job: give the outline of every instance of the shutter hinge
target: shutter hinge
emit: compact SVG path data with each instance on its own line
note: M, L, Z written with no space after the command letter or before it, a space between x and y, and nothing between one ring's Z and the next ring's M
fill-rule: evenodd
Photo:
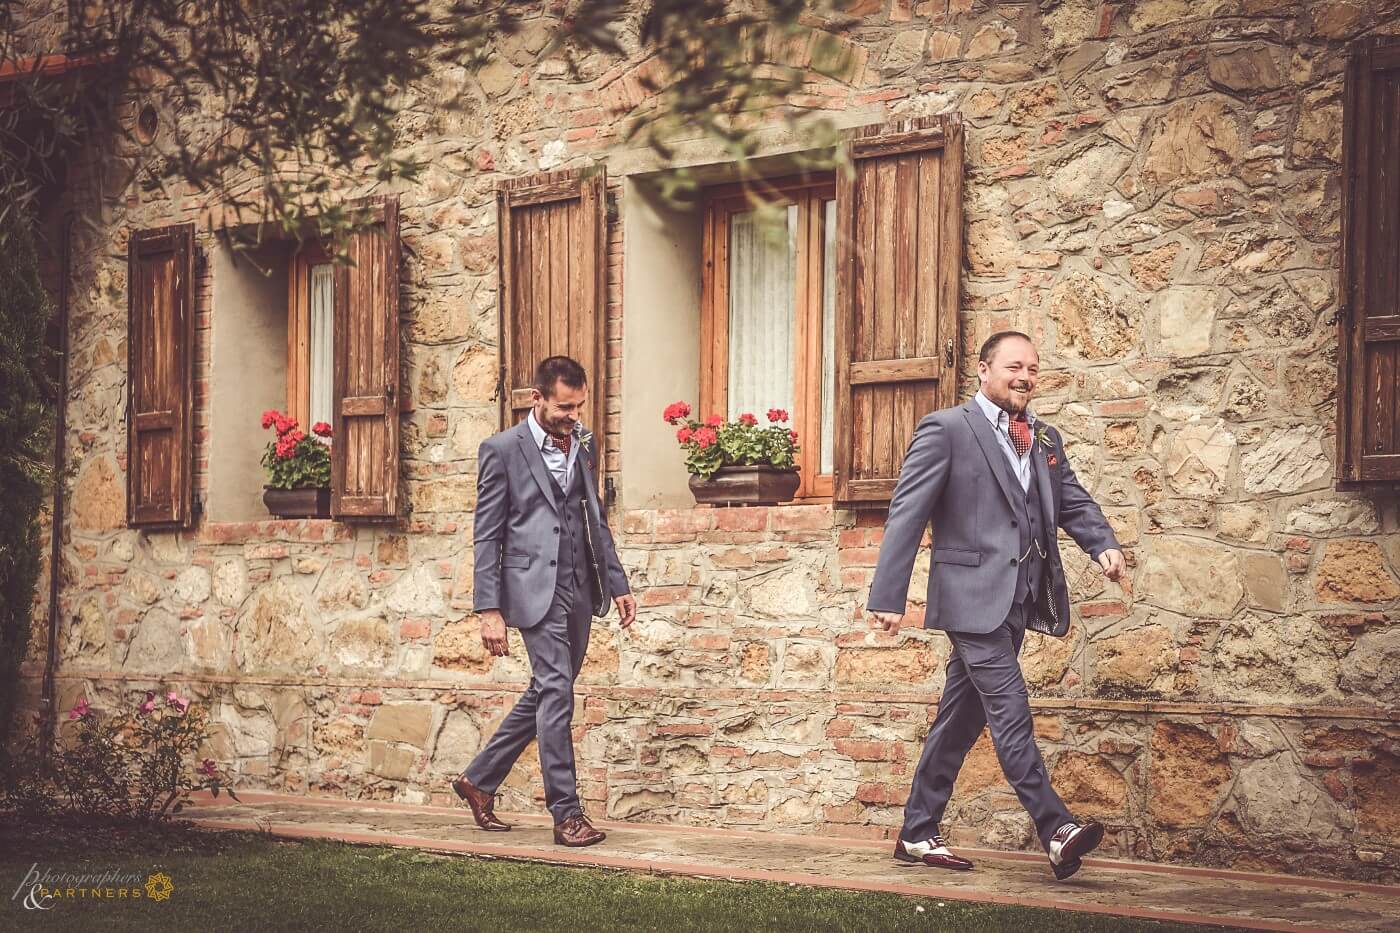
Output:
M497 401L500 399L504 389L506 371L504 366L500 366L498 373L498 379L496 384L495 391L489 401Z
M944 351L944 361L945 367L950 368L954 365L954 343L951 338L946 341Z

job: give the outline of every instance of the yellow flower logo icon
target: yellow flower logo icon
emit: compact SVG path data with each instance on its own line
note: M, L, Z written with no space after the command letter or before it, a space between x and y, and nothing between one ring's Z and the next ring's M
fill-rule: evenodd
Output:
M149 876L144 886L148 897L155 901L168 900L173 892L174 886L172 880L167 874L160 872Z

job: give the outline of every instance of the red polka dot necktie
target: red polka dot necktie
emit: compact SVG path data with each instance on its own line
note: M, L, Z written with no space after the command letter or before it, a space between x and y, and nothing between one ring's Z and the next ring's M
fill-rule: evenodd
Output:
M1018 456L1025 456L1031 445L1032 441L1031 432L1024 414L1010 418L1009 427L1009 435Z
M572 440L572 435L567 435L562 437L554 435L549 435L554 446L563 452L563 454L567 457L570 451Z

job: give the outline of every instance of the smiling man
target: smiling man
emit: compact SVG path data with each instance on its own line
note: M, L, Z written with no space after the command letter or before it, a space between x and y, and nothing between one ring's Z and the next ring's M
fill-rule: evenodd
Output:
M1078 481L1066 457L1059 432L1035 418L1029 407L1039 375L1038 353L1027 335L1009 330L987 338L978 355L979 392L966 404L928 414L919 424L908 449L892 499L867 607L876 629L894 630L905 612L911 572L925 529L932 525L933 546L924 626L944 631L952 643L943 694L914 777L894 855L897 860L966 871L973 863L950 851L939 827L964 757L987 725L1003 772L1031 817L1058 880L1079 870L1082 856L1102 842L1103 826L1075 821L1051 786L1034 734L1026 685L1017 659L1027 627L1062 637L1068 631L1068 594L1055 532L1062 527L1116 582L1124 570L1123 554L1101 510Z
M593 845L606 838L584 815L578 794L571 728L574 709L574 684L587 650L593 615L604 616L615 603L624 629L634 620L636 607L597 493L591 437L579 421L589 399L586 372L574 359L556 355L539 363L532 392L533 408L522 422L483 441L478 459L478 496L474 519L474 611L480 616L482 644L495 657L508 654L507 625L520 630L532 671L530 684L490 740L452 786L470 807L479 827L492 832L511 829L494 814L494 793L530 742L537 739L547 807L553 816L555 843L572 847Z

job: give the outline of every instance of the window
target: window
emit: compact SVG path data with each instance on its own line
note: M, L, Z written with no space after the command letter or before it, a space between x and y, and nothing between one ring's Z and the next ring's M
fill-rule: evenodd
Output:
M377 199L369 204L374 223L347 241L349 264L335 264L319 244L271 240L242 252L216 241L210 244L212 274L206 448L199 459L207 464L204 488L210 521L257 521L270 517L263 500L264 469L260 461L272 433L261 427L259 415L268 408L288 411L308 434L315 422L331 423L331 517L347 520L388 520L397 517L399 477L398 213L395 199Z
M731 419L750 412L764 423L768 409L786 409L799 436L800 499L829 497L833 492L835 388L835 182L829 175L819 180L784 179L771 183L770 202L761 209L777 216L762 216L743 191L732 185L713 189L708 193L703 246L705 259L702 292L700 415L719 414Z
M653 177L625 181L622 279L626 310L619 419L626 442L621 497L626 508L681 508L694 501L680 467L672 428L655 415L670 400L695 401L697 416L754 414L762 422L769 407L786 408L801 435L799 503L828 500L845 508L886 508L919 418L957 402L962 218L963 131L959 116L948 114L851 129L842 142L850 167L825 178L789 178L797 161L785 153L757 159L750 165L767 174L776 223L759 225L753 206L738 186L713 186L697 204L670 205ZM708 178L723 179L727 166L705 167Z
M292 256L288 272L289 283L287 361L287 395L286 408L307 430L317 422L333 423L333 360L334 268L323 247L317 243L307 243Z
M1337 486L1344 488L1366 483L1400 482L1400 239L1396 222L1400 215L1400 185L1397 181L1400 153L1394 115L1400 107L1400 39L1379 37L1353 43L1346 73L1342 175L1343 207L1342 294L1338 322Z

